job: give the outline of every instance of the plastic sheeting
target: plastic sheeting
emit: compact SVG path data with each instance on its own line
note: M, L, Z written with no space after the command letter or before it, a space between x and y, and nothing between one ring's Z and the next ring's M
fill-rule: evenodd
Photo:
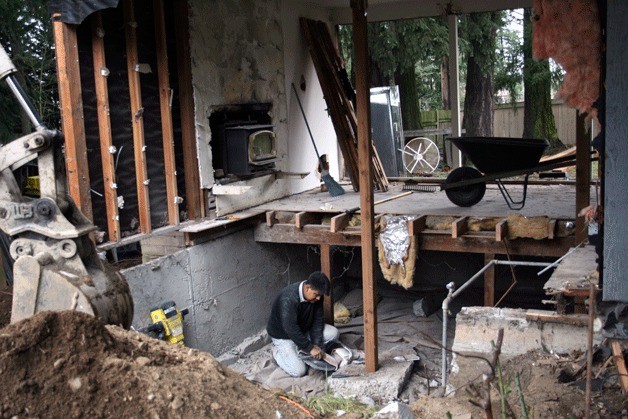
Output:
M116 8L120 0L53 0L48 3L48 8L51 15L57 14L60 16L55 17L56 20L70 24L79 24L88 16L96 11L108 8Z

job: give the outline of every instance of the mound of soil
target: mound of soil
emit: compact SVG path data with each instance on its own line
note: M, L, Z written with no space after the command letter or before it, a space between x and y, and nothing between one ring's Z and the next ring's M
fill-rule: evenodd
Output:
M44 312L0 330L0 416L68 417L277 417L277 412L286 417L305 417L304 412L226 368L206 353L156 340L138 333L111 326L105 326L96 318L82 313L68 312Z

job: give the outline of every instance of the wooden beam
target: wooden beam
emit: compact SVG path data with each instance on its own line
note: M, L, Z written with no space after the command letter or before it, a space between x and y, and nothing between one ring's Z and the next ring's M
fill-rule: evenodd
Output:
M506 218L497 223L495 233L495 240L498 242L502 242L507 237L508 231L508 219Z
M354 214L346 213L346 212L335 216L331 218L330 227L330 232L338 232L344 230L348 225Z
M468 229L467 223L468 217L464 216L457 219L452 222L452 230L451 234L454 239L461 237Z
M529 256L562 257L574 244L573 237L558 237L553 240L517 239L508 242L507 252L503 242L496 242L492 236L477 236L469 234L457 239L452 239L450 234L436 234L432 231L427 230L420 234L419 250L427 250L448 252L477 253L483 254L487 253ZM275 224L272 228L262 225L258 226L255 231L255 240L260 242L319 245L324 243L339 246L361 246L360 230L355 231L347 230L331 233L327 226L317 225L305 225L301 231L296 226L288 224Z
M295 219L295 223L297 228L302 229L305 225L310 224L315 224L315 222L319 220L317 214L310 212L300 212L296 214Z
M373 146L371 138L370 113L370 99L368 37L366 14L366 0L350 0L353 14L353 39L356 75L356 93L358 157L361 220L362 268L364 319L365 353L366 357L365 366L366 372L375 372L378 368L378 347L376 297L377 299L377 284L375 280L374 247L374 234L373 215L374 211L373 196L373 172L371 163L373 156Z
M581 243L588 238L588 227L583 216L578 216L581 210L590 205L590 188L591 172L590 151L591 147L590 140L590 133L586 129L586 115L578 112L576 122L576 186L575 237L576 243Z
M419 234L425 229L426 225L427 216L423 215L420 216L412 220L408 220L408 232L410 236L415 236Z
M153 3L155 32L155 48L157 65L160 108L162 131L162 138L164 158L164 166L169 224L179 224L179 201L177 186L176 169L173 126L171 108L171 91L169 78L168 57L165 22L164 7L164 0L155 0Z
M495 266L494 264L484 272L484 307L493 307L495 304ZM489 253L484 255L484 261L485 265L495 258L495 254Z
M611 345L613 356L615 361L623 395L628 395L628 372L624 358L622 346L621 342L616 340L611 341Z
M557 220L555 219L550 219L548 222L548 239L553 239L555 236Z
M125 27L126 51L127 68L130 98L131 122L132 122L135 166L136 183L139 218L139 229L141 233L151 233L149 190L149 180L147 174L143 117L143 110L141 92L141 83L139 73L135 68L139 63L137 45L136 23L134 7L134 0L124 0L123 5L123 11Z
M61 111L62 128L65 140L65 155L66 171L69 194L77 206L87 218L93 221L93 214L90 190L91 191L85 132L83 107L77 39L76 26L57 21L53 15L53 30L57 67L57 78Z
M266 223L268 227L272 227L275 223L277 223L276 215L276 211L267 211L266 214Z
M196 139L194 106L189 38L188 2L184 0L173 1L174 8L175 32L180 111L182 145L186 199L188 218L192 220L206 216L204 193L201 189Z
M330 282L330 291L329 296L324 296L324 305L325 321L327 324L334 325L334 311L333 306L334 302L333 297L333 291L331 253L331 248L329 244L320 244L321 260L321 271L329 278Z
M114 158L115 148L113 144L109 111L110 107L109 102L107 77L109 73L106 62L104 38L105 34L102 22L102 15L99 11L92 15L91 24L91 29L95 90L97 105L97 111L102 169L104 195L107 218L108 241L116 242L121 239L119 217L116 176Z

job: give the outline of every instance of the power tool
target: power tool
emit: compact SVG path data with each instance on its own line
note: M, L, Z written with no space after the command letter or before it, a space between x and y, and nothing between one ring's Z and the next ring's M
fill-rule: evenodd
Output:
M175 344L184 345L184 337L182 323L185 316L190 311L187 309L179 310L174 301L167 301L151 309L150 316L153 324L141 329L140 332L148 334L149 336Z

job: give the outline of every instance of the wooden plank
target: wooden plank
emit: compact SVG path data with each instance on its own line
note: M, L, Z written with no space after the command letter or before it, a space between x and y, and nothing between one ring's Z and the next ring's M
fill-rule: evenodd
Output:
M276 211L267 211L266 214L266 223L268 227L272 227L277 221L276 216Z
M185 187L186 201L186 209L191 220L206 216L204 194L201 189L195 130L193 90L191 68L191 57L189 43L188 1L184 0L173 1L174 10L178 84L179 90L180 114Z
M137 36L136 31L137 23L135 17L134 4L134 0L127 0L123 2L123 11L125 26L126 52L128 80L130 97L131 123L132 121L135 166L136 184L138 204L139 222L139 229L141 233L150 233L152 229L150 217L149 184L149 180L147 174L143 117L143 112L141 92L141 84L139 72L134 69L139 64L137 46Z
M298 212L295 217L295 223L297 228L302 229L305 225L310 224L319 224L321 223L316 221L320 221L317 214L310 212Z
M495 236L495 240L498 242L502 242L507 237L508 233L508 220L509 219L505 218L496 225Z
M53 30L57 67L57 78L61 111L62 128L65 140L65 155L67 182L69 194L83 214L93 222L93 212L90 192L91 188L85 132L83 106L77 41L76 26L68 24L55 20L53 15Z
M586 129L586 115L578 112L576 120L576 193L575 224L575 237L576 243L581 243L588 238L588 227L583 216L578 216L581 210L590 205L590 189L591 173L590 150L591 146L590 141L590 134Z
M452 228L451 235L452 233L452 238L456 239L462 236L468 229L467 223L468 217L464 216L457 219L452 222Z
M423 215L420 216L412 220L408 220L408 231L410 236L415 236L419 234L425 229L426 225L427 216Z
M171 91L169 78L168 57L165 22L164 7L164 0L156 0L153 2L155 35L155 47L157 66L161 121L162 129L162 138L164 158L164 166L169 224L179 224L179 201L177 185L173 126L171 108Z
M548 239L553 239L555 236L557 220L555 219L550 219L548 223Z
M120 232L118 201L113 148L113 144L109 111L108 83L107 79L108 71L106 65L104 38L105 34L102 23L102 15L100 11L93 15L91 21L95 90L97 105L97 113L99 132L101 161L102 165L103 187L107 218L107 228L109 241L117 242L121 239Z
M611 341L611 346L614 359L617 369L622 390L622 395L628 395L628 372L625 361L621 342L616 340Z
M330 229L331 232L338 232L344 230L348 225L354 214L346 213L346 212L335 216L331 218Z
M355 61L358 155L361 218L362 270L364 318L365 357L365 371L374 373L378 368L377 308L376 304L377 292L377 284L375 279L374 234L373 215L374 211L373 186L373 172L371 164L373 156L373 147L371 138L370 113L370 98L368 40L366 13L366 0L350 0L353 14L353 38Z
M488 253L530 256L561 257L574 245L573 237L564 237L551 240L519 239L508 242L507 252L503 242L496 242L492 236L468 235L458 239L452 239L449 233L445 234L425 229L420 235L419 250L428 250L450 252L477 253L483 254ZM292 224L275 224L270 228L265 225L258 226L255 231L255 240L260 242L319 245L324 243L340 246L361 246L360 230L353 231L348 229L337 232L331 232L326 226L316 225L305 225L301 231Z
M330 290L329 295L324 297L324 309L325 321L327 324L334 325L334 313L333 306L334 302L333 297L333 284L331 256L331 248L329 244L320 244L321 260L321 271L329 278L330 282Z
M485 271L484 276L484 307L493 307L495 304L495 265L493 265ZM485 265L491 261L495 259L495 254L489 253L484 255L484 261Z
M588 315L576 314L572 314L566 315L562 314L546 313L530 311L526 313L526 320L531 321L547 323L553 323L571 325L581 327L586 327L588 324Z

